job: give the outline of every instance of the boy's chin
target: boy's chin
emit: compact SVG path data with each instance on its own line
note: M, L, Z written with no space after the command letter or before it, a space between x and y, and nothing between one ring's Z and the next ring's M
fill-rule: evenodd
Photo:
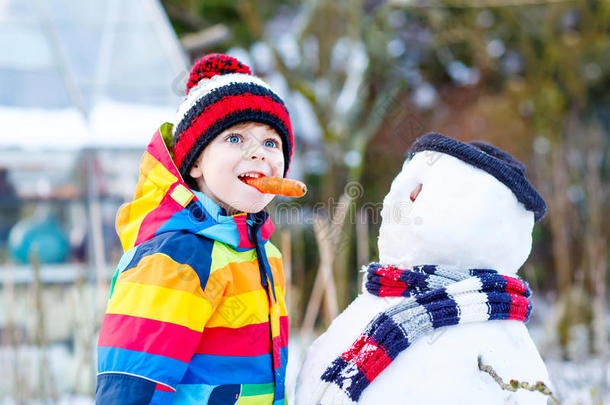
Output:
M227 205L236 213L256 213L264 210L266 206L270 203L274 196L265 195L264 197L256 199L254 202L253 200L247 201L237 201Z

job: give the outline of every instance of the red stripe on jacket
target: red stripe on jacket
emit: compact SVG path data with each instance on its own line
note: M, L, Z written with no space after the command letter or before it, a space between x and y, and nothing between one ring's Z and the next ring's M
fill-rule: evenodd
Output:
M119 314L105 314L98 342L98 346L114 347L164 356L185 362L190 362L194 349L198 344L201 337L201 333L180 325L151 319ZM181 345L175 345L177 335L180 338Z
M205 354L229 356L254 356L271 353L271 343L269 322L247 325L240 328L216 327L206 328L196 351L197 354ZM280 347L286 347L288 343L288 335L289 323L287 315L280 317Z

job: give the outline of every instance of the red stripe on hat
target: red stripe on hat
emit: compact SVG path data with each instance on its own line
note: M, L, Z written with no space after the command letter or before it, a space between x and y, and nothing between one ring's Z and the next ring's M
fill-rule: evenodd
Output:
M230 114L238 111L251 110L263 112L273 115L283 122L289 133L290 144L293 145L293 136L289 117L285 107L268 96L260 96L249 93L245 93L240 95L226 97L217 102L206 107L203 111L179 137L178 141L175 146L174 155L176 166L180 168L185 157L199 139L206 134L207 130L218 121ZM291 157L292 153L293 148L291 148Z
M119 314L105 314L97 346L114 347L163 356L185 362L189 362L202 334L180 325L151 319Z

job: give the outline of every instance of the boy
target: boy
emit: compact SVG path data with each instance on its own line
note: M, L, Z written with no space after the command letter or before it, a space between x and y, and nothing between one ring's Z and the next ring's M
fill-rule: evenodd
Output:
M112 282L109 303L99 336L96 402L100 404L284 404L284 386L287 351L288 320L284 298L284 279L279 251L268 241L274 227L263 209L272 199L244 182L247 177L271 176L285 177L294 147L289 116L283 102L262 80L253 76L247 66L227 55L211 54L198 61L193 67L187 86L187 95L178 110L176 125L163 124L153 137L143 157L134 200L121 207L117 216L117 230L125 251Z

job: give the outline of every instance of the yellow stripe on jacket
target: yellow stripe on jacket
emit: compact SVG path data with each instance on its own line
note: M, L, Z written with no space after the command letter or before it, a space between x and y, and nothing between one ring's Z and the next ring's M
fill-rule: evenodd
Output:
M207 300L189 292L151 285L142 284L125 281L117 284L108 306L107 313L135 316L181 325L193 330L202 332L213 310L211 303Z

